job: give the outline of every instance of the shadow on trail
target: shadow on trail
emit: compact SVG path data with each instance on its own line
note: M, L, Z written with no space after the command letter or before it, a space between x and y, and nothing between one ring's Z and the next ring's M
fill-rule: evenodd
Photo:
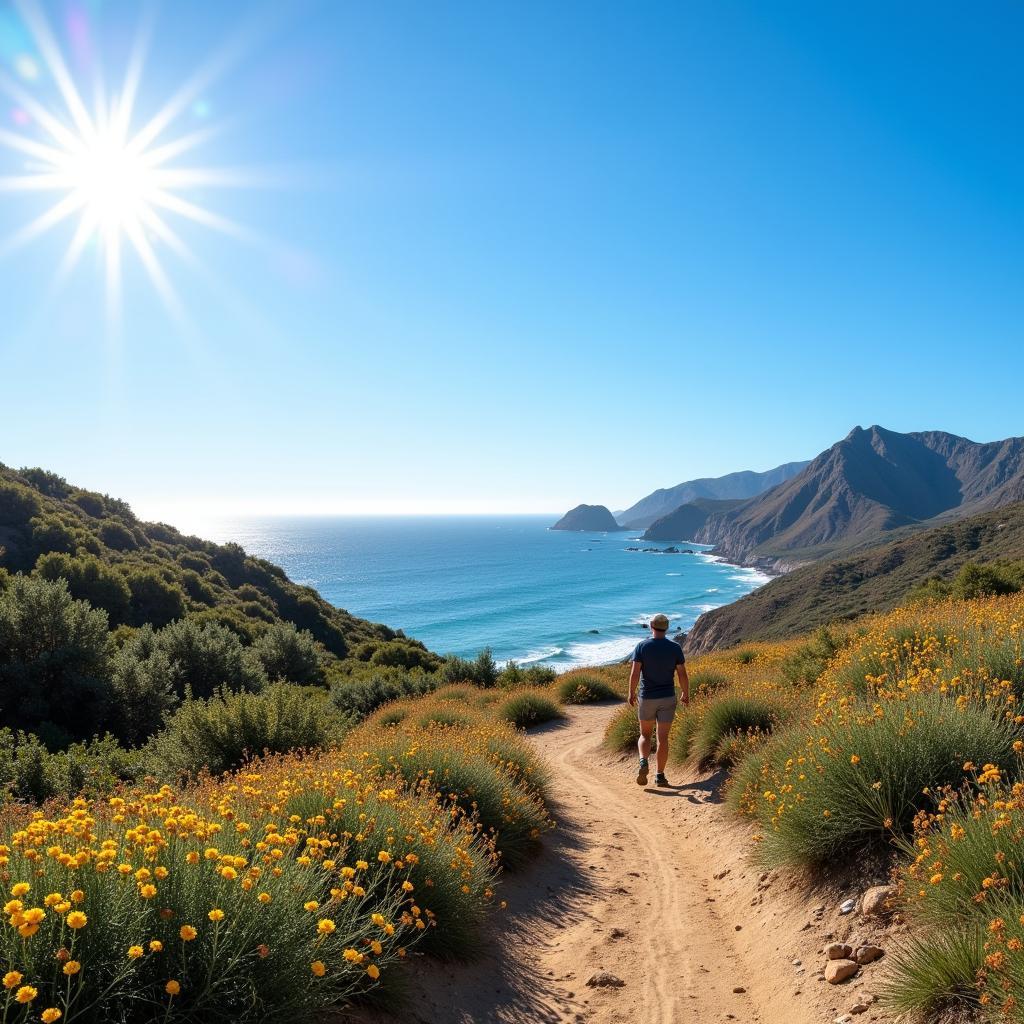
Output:
M722 789L729 773L724 769L720 769L707 778L671 786L667 788L657 788L649 786L644 789L645 793L661 797L681 797L694 804L703 804L707 803L718 804L723 803Z

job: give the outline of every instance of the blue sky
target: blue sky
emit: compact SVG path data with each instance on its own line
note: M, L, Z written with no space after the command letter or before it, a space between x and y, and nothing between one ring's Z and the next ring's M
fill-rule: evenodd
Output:
M171 521L201 511L555 511L584 500L622 508L657 486L812 456L861 423L903 430L942 428L984 441L1022 432L1018 392L1024 366L1024 156L1020 5L755 3L304 3L284 15L252 4L178 0L158 8L131 125L139 128L209 59L230 54L164 132L161 143L210 127L217 132L173 166L229 168L247 187L184 187L181 196L245 228L236 236L167 214L192 261L149 236L185 314L172 316L135 256L123 256L121 317L114 321L105 301L101 246L93 240L58 292L52 281L78 223L72 218L20 248L0 248L5 317L0 339L0 461L44 466ZM132 48L142 7L134 2L79 0L42 6L89 107L98 68L116 89ZM61 111L56 84L18 9L0 0L0 61L9 80ZM8 238L61 195L0 190L0 239ZM13 95L0 95L0 121L11 132L42 138ZM33 173L25 152L0 146L0 177Z

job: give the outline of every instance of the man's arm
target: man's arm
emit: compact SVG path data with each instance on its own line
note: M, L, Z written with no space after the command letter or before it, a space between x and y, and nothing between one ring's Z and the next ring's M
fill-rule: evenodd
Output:
M681 694L681 701L684 705L688 705L689 701L689 680L685 664L681 663L676 666L676 672Z
M629 681L629 691L628 702L630 706L634 706L637 701L637 692L642 666L641 662L633 661Z

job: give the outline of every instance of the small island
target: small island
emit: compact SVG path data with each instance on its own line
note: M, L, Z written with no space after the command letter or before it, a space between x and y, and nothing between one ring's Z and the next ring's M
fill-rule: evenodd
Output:
M604 532L621 531L626 528L619 525L608 508L602 505L594 505L580 504L566 513L551 529L565 531L588 532Z

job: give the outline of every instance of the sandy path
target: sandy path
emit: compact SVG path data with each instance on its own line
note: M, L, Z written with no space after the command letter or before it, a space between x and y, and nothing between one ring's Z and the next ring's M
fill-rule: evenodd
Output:
M768 881L746 863L746 850L717 800L714 780L678 781L672 790L641 789L634 782L633 763L609 757L599 746L604 727L615 707L574 708L567 723L538 730L530 738L555 772L559 828L552 852L523 874L506 876L500 894L510 903L497 938L475 963L462 967L427 967L415 981L416 999L406 1019L410 1022L588 1024L635 1021L651 1024L727 1021L798 1024L824 1019L815 999L804 1000L791 961L797 943L779 937L794 930L792 914L760 907ZM586 980L603 969L626 982L619 988L588 988ZM802 905L793 912L803 925Z

